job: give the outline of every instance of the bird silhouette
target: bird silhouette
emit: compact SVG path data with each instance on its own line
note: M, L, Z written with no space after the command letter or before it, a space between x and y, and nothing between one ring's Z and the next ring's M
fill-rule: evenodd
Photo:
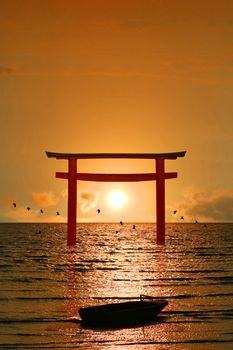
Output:
M195 220L195 223L198 223L198 220Z
M124 222L120 221L120 225L123 225L123 223Z
M184 218L185 217L181 216L180 219L183 220Z
M27 207L27 210L30 211L30 207Z
M177 210L175 210L174 209L173 214L176 214L177 212Z
M44 210L40 209L40 212L43 213L43 211Z
M13 203L14 208L16 208L16 203Z
M133 225L133 229L137 228L135 227L137 226Z
M57 211L56 215L60 216L59 215L61 214Z
M97 213L100 213L101 210L99 209L97 209Z

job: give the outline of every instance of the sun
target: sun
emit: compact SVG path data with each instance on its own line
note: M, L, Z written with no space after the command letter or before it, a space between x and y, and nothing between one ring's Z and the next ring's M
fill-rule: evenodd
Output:
M127 197L125 193L126 192L124 192L120 190L113 190L108 194L107 199L108 202L111 207L116 210L120 209L125 205L127 201Z

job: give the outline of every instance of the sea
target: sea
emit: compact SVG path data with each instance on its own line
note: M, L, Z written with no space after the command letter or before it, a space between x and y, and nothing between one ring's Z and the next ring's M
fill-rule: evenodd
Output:
M233 350L233 223L176 223L166 224L166 245L156 245L156 228L154 224L137 223L135 229L131 223L102 223L81 223L77 225L77 246L66 247L67 224L17 223L1 223L0 228L0 349L43 349L144 350ZM81 324L78 311L80 307L130 300L138 300L141 294L168 299L168 305L154 321L148 324L122 328L89 328Z

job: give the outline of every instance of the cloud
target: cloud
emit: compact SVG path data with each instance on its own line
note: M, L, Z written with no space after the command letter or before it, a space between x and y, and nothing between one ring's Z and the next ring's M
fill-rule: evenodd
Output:
M32 198L37 205L41 208L48 208L49 206L56 205L58 201L58 200L52 192L46 192L40 193L32 192Z
M32 211L27 211L27 210L22 208L12 209L9 208L6 213L6 217L16 222L33 222L34 220L34 216Z
M17 72L17 76L25 76L64 77L106 77L115 78L122 77L130 79L134 78L139 79L154 79L174 81L178 80L204 84L207 85L220 85L224 84L233 85L232 70L226 67L221 70L210 70L210 69L203 72L201 68L189 66L189 67L185 69L185 61L182 68L177 69L178 63L175 61L169 66L166 61L162 62L158 61L157 67L161 69L153 70L133 70L127 67L124 69L109 68L104 69L87 69L82 71L76 70L58 69L43 71L44 70L32 71Z
M192 220L197 219L202 221L225 222L233 222L233 191L221 191L210 193L204 191L189 189L185 194L185 201L179 205L179 211L183 213L187 219Z
M14 68L10 67L6 67L0 66L0 75L7 75L15 73L16 71Z
M32 209L29 211L24 208L22 208L10 209L10 208L6 211L5 216L12 221L17 222L46 222L55 222L53 223L60 222L65 222L66 218L61 215L57 216L58 215L48 215L50 216L45 215L41 215L41 214L38 210L34 210Z
M58 200L52 192L48 192L40 193L32 192L33 201L37 204L37 208L34 207L30 200L26 203L28 204L22 203L14 198L9 197L5 197L3 202L5 210L4 211L4 216L11 221L16 222L66 222L68 218L64 217L59 209L60 215L57 215L57 209L49 210L43 210L42 213L40 209L44 209L57 204ZM14 201L16 204L15 208L13 205ZM28 206L31 210L26 210Z
M89 191L79 191L78 194L78 200L77 198L78 204L82 213L85 214L91 210L91 209L95 208L98 202L99 197L100 193L99 192Z

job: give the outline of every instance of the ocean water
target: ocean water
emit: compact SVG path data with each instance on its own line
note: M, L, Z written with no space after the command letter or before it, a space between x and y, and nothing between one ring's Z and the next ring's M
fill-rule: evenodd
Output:
M156 246L155 228L154 224L136 224L136 230L132 229L132 224L79 224L77 230L77 247L71 248L66 247L66 224L0 224L0 349L80 349L149 350L153 349L200 350L233 350L233 224L190 224L180 223L166 225L166 246ZM85 328L79 323L78 307L137 299L141 294L165 297L169 304L154 323L140 327L116 329L93 329Z

